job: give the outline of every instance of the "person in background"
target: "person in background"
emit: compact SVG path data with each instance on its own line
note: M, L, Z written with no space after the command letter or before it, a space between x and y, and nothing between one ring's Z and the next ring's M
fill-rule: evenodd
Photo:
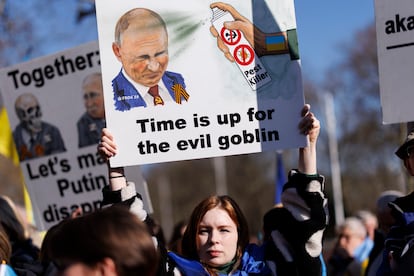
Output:
M113 206L70 219L65 220L55 227L47 239L47 259L55 265L59 275L72 276L86 275L131 276L141 275L150 276L155 276L158 265L159 257L148 227L124 206Z
M86 111L79 119L77 122L78 138L78 145L80 148L98 144L101 136L101 132L106 123L105 118L105 113L103 91L102 78L101 73L94 73L85 77L82 83L82 88L84 104Z
M395 222L386 236L384 244L384 249L382 257L382 262L377 271L377 276L387 276L414 275L414 222L413 218L414 208L414 191L406 196L400 197L389 203L391 209L391 213L395 220Z
M394 190L388 190L381 193L378 198L376 204L376 214L378 222L378 227L375 231L374 236L374 245L371 251L368 259L369 259L367 266L365 270L365 276L375 276L379 267L381 263L383 254L385 238L388 234L391 227L395 224L395 220L391 214L391 208L389 207L389 203L404 195L402 192Z
M2 226L0 224L0 255L1 263L6 263L6 264L10 262L11 252L11 245L7 234Z
M414 275L414 239L414 192L411 192L410 194L400 197L389 203L391 210L391 214L395 221L385 239L382 262L377 272L377 276L400 275ZM410 121L407 125L407 136L404 142L398 148L395 153L402 161L405 168L410 175L414 177L414 123Z
M8 237L7 234L1 225L0 226L0 261L1 259L0 268L0 276L16 276L16 274L12 267L9 265L11 254L11 245Z
M178 222L174 226L171 237L168 243L168 250L181 254L182 253L181 242L183 236L186 229L187 225L186 221L182 220Z
M374 239L374 233L378 226L378 220L375 214L370 211L366 210L360 210L356 212L355 216L361 220L367 230L367 238L373 241Z
M360 219L355 217L349 217L344 220L344 222L337 227L337 241L327 262L327 275L338 276L346 275L351 276L360 276L362 271L362 263L359 259L355 257L355 252L357 252L359 247L364 246L364 241L367 236L367 231L364 225Z
M11 245L11 255L9 264L15 271L19 275L42 275L43 271L43 268L39 261L39 248L33 244L32 240L29 236L24 222L13 201L9 198L5 196L0 196L0 223L8 237Z
M254 244L247 244L249 239L247 225L244 216L236 202L228 195L207 197L193 210L183 238L182 244L183 256L168 251L161 264L160 271L161 275L297 275L321 275L322 271L320 256L322 249L322 237L328 221L327 214L327 200L323 191L324 183L324 178L317 173L316 160L316 144L320 129L319 121L310 110L310 106L305 104L301 113L303 117L299 125L299 131L308 137L308 146L299 149L299 156L298 169L291 171L288 181L284 186L282 200L284 212L283 216L271 215L271 220L279 223L269 230L271 234L271 240L261 246ZM126 180L123 168L109 168L110 185L103 189L103 205L120 204L128 205L131 211L144 221L149 218L143 207L142 200L137 195L133 185ZM117 148L112 136L108 130L104 128L102 140L98 147L99 151L104 157L109 158L117 153ZM267 251L269 244L273 244L273 251Z
M362 265L362 271L366 271L365 270L368 264L369 259L369 255L374 245L374 233L378 226L378 221L376 216L371 211L365 210L360 210L356 212L355 217L359 218L365 226L367 233L367 235L362 245L358 247L354 253L354 257L360 261Z
M403 162L403 164L407 171L411 176L414 176L414 156L413 158L414 152L414 122L410 122L408 123L407 124L407 136L403 144L399 147L395 153Z

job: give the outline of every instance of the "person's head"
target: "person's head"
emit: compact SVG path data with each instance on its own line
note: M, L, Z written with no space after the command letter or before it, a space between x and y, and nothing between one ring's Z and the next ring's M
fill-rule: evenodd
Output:
M384 266L388 260L392 273L388 275L414 275L414 265L413 261L414 257L414 222L412 221L412 217L414 198L414 191L406 195L397 198L388 204L391 209L391 213L395 220L394 224L390 229L387 235L384 243L385 251L388 255L388 258L384 258Z
M135 275L155 275L157 269L158 257L155 245L145 224L141 221L125 207L113 206L90 213L83 216L65 220L53 230L47 242L47 258L55 264L61 275L69 276L72 275L94 275L91 273L103 273L100 275L130 276Z
M162 227L160 223L152 217L148 216L145 220L145 223L150 230L151 235L156 238L158 244L165 246L166 243L165 238L164 232Z
M28 233L23 219L12 200L6 196L0 196L0 221L1 225L8 236L11 242L18 242L26 240L28 237Z
M339 248L343 250L350 256L354 256L355 251L364 241L367 235L366 229L364 225L360 219L355 217L347 217L341 225L339 225L337 230L338 238L338 244Z
M186 221L182 220L182 221L177 222L174 226L171 237L168 244L168 249L174 252L180 253L182 252L181 245L181 241L187 226L187 225Z
M248 243L249 238L247 222L240 208L234 200L228 196L210 196L198 204L193 211L182 240L182 251L183 255L191 259L198 260L209 269L217 268L235 261L234 268L238 267L244 249Z
M367 231L367 233L368 237L372 240L374 240L374 236L375 230L378 226L378 222L377 218L375 214L367 210L360 210L356 213L356 217L360 219L363 223Z
M380 194L377 200L376 207L376 213L378 221L378 227L381 232L385 235L389 232L390 228L395 224L395 219L392 215L391 208L390 208L388 203L389 203L400 197L404 196L404 193L394 190L387 190L389 191L385 191Z
M168 50L168 36L165 22L158 14L148 9L140 8L135 8L122 15L118 21L115 28L115 40L112 46L114 54L122 64L124 72L134 81L144 86L149 87L156 85L162 77L167 67L169 59Z
M83 94L84 104L86 111L92 118L99 119L103 119L105 115L104 104L103 91L102 78L101 73L93 73L84 78L82 85L82 90Z
M11 252L12 248L7 234L3 227L0 224L0 260L3 264L4 262L8 263L10 262Z
M41 109L39 103L37 99L33 94L29 93L24 93L17 97L15 101L15 111L23 127L28 131L33 134L41 132L41 120L42 114Z
M410 122L408 123L407 124L407 135L406 139L403 144L399 147L395 153L401 160L403 160L405 166L410 175L414 176L414 122Z

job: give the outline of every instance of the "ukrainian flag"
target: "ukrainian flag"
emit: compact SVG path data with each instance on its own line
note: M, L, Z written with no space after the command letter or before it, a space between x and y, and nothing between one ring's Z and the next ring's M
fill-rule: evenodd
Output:
M281 34L282 35L278 35L266 36L266 40L265 42L267 51L283 51L288 49L285 36Z
M12 133L7 114L6 110L4 107L0 107L0 154L1 154L12 160L15 165L19 165L19 160L17 152L14 143L12 135Z

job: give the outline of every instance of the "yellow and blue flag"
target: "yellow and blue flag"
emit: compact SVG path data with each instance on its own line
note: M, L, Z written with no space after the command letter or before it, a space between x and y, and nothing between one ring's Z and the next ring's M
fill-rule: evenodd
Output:
M0 154L1 154L10 159L11 159L16 166L19 165L19 161L18 154L15 147L12 135L12 133L7 114L5 107L1 107L0 110Z
M7 113L5 107L0 107L0 154L1 154L13 161L16 166L19 166L19 159L17 151L14 142L12 132L9 121ZM23 185L24 200L28 218L29 222L33 222L32 206L28 192L25 185Z

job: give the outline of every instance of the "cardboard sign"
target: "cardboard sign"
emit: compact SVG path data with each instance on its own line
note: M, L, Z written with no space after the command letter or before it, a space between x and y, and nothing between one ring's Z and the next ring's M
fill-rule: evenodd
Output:
M299 134L298 123L304 102L300 60L296 32L294 5L292 0L278 1L273 0L246 2L232 0L221 4L210 1L186 1L182 0L160 1L147 0L139 1L122 1L115 5L109 0L97 0L96 4L107 126L112 133L120 153L111 160L111 166L124 166L249 153L304 146L306 142L305 137Z
M100 117L104 112L98 43L92 42L84 45L17 65L2 69L0 74L1 90L13 132L13 136L20 159L20 164L33 207L35 223L40 230L44 230L69 216L79 206L84 212L89 212L99 208L102 198L102 188L108 184L108 174L106 161L101 159L97 153L97 144L100 138L100 130L105 124L104 118ZM138 169L128 178L140 186L145 184ZM148 194L143 193L144 203L148 203ZM149 205L147 210L152 210Z
M414 111L411 104L414 100L414 93L412 92L414 84L414 79L412 75L414 68L414 7L412 1L408 0L398 0L394 1L380 0L375 0L375 6L377 41L381 99L383 118L383 123L387 124L412 121L414 120Z

